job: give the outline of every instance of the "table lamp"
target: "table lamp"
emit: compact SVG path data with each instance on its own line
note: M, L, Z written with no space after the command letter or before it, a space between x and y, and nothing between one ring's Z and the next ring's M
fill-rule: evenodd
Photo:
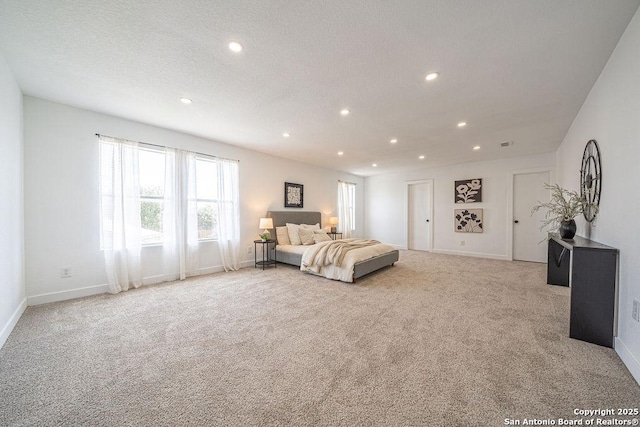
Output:
M264 233L262 234L268 235L270 234L269 229L273 229L273 219L271 218L260 218L259 227L260 229L264 229Z
M338 217L330 217L329 222L329 223L331 226L331 233L336 233L337 231L336 225L338 224Z

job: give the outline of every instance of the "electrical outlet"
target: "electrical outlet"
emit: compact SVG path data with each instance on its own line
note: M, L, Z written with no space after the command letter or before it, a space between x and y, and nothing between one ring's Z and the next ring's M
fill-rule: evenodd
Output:
M465 240L461 240L460 243L461 246L465 246L466 242Z
M61 274L60 278L69 278L72 276L72 272L71 268L67 268L61 268L60 272Z
M632 318L638 322L640 322L640 301L634 299L633 302Z
M247 254L252 254L253 252L253 247L249 246L247 248Z

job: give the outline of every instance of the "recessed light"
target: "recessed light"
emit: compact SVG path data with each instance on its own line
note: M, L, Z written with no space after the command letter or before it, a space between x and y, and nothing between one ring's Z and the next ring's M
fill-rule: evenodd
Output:
M398 142L398 140L394 138L395 139L391 139L390 142L392 144L394 144Z
M459 127L464 127L468 124L465 122L460 122L456 125Z
M419 158L421 160L425 159L425 156L424 155L420 155Z
M345 153L342 151L340 151L337 153L339 157L340 156L341 156Z
M290 137L290 134L286 132L282 134L283 137L288 138Z
M349 115L350 112L349 109L345 109L347 108L340 110L340 114L343 116L345 116Z
M474 145L473 150L480 150L481 147L479 146L475 146Z
M233 41L229 42L228 46L230 50L236 53L243 51L243 45L236 41Z
M378 166L375 162L374 164L373 162L372 167L377 167Z
M182 97L184 98L180 98L180 100L183 104L187 104L187 105L192 103L192 100L188 98Z
M427 74L425 78L427 81L431 81L436 79L439 75L439 73L437 72L432 72L428 74Z

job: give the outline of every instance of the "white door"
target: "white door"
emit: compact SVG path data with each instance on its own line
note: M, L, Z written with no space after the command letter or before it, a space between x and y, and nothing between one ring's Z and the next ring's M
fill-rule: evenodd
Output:
M408 248L414 250L431 251L431 246L432 218L431 219L432 210L431 206L432 202L432 181L408 184L408 210L409 214L408 221Z
M513 192L513 260L540 262L547 263L546 231L540 229L546 211L542 210L531 216L532 207L541 202L548 201L550 197L549 191L544 188L544 183L550 183L550 172L545 172L518 174L514 175Z

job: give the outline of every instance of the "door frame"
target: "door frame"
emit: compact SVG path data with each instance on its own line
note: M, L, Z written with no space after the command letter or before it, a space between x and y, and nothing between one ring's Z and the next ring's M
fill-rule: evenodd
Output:
M405 181L405 201L404 205L405 213L404 211L405 225L405 249L409 249L410 234L409 224L410 216L409 199L409 191L411 185L422 184L431 184L430 199L429 219L428 228L429 233L428 246L428 252L433 252L433 247L434 235L433 231L434 215L434 179L422 179L420 180L413 180Z
M506 227L507 245L507 260L513 261L513 242L514 234L513 236L514 206L514 184L515 176L518 175L540 173L548 172L550 179L549 185L555 182L555 171L553 167L540 167L537 168L513 170L508 173L507 186L507 219L508 219Z

